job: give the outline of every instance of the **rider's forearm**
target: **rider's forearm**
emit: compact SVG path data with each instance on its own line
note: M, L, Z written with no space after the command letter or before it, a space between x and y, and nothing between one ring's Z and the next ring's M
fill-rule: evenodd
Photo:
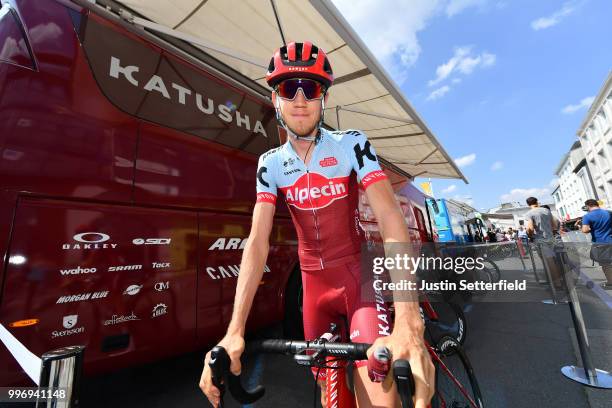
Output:
M268 242L257 242L249 239L244 249L237 285L232 317L227 332L228 334L244 336L246 322L252 305L253 299L261 281L269 248Z
M389 247L390 251L385 248L386 256L394 256L399 252L402 256L407 253L410 256L418 256L417 248L415 247L416 243L411 243L406 223L400 212L389 212L379 220L379 226L384 243ZM403 292L399 293L394 293L394 305L395 311L394 332L400 331L403 333L413 333L422 340L423 326L423 322L421 317L417 295L418 291L410 291L410 293ZM399 282L405 280L416 282L416 277L413 271L391 269L390 271L392 282Z

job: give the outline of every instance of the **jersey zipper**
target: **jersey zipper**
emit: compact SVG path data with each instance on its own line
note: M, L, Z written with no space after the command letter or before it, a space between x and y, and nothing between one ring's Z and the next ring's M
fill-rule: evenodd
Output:
M311 189L310 188L310 173L307 165L305 163L306 167L307 177L308 190L309 200L313 214L315 226L317 245L319 253L319 258L321 269L324 269L324 265L321 252L320 233L318 222L318 217L311 198L310 193ZM311 156L311 162L314 155L314 151L313 150L313 156Z

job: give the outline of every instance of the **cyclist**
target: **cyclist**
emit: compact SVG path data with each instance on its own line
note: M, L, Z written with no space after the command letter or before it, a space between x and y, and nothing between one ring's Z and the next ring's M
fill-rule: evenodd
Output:
M364 134L358 131L328 131L322 127L327 92L334 80L332 68L324 51L309 42L300 43L292 42L276 50L271 59L266 76L267 83L273 88L272 99L278 121L289 134L285 144L260 155L257 174L257 199L253 213L252 227L242 257L232 317L225 336L218 344L226 349L231 359L231 370L235 375L241 371L240 357L244 349L245 325L255 293L261 280L269 249L269 241L278 193L282 192L288 205L298 236L298 248L304 293L303 304L304 332L307 340L316 338L327 331L341 314L347 319L350 341L375 343L368 353L385 345L391 352L394 359L404 358L409 360L415 377L415 400L417 408L425 408L433 395L434 369L423 339L424 325L417 302L395 302L395 322L389 322L387 310L379 304L363 301L360 290L360 268L361 232L358 221L357 181L352 172L356 173L378 222L379 229L385 242L409 242L408 230L389 181L380 167L374 150ZM399 405L395 388L369 381L367 362L360 362L354 372L354 384L359 407L381 406L390 407ZM208 352L200 382L200 388L215 407L219 404L220 392L211 382ZM324 393L325 380L317 376Z

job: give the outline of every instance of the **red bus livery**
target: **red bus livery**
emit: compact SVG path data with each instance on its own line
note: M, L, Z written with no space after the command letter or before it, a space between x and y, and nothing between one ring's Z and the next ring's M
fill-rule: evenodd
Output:
M5 261L0 270L0 324L37 357L54 348L76 344L86 346L84 369L86 376L204 348L221 337L230 318L242 250L246 242L256 197L255 184L258 156L281 143L274 110L269 99L203 62L93 5L63 0L46 0L44 7L30 0L3 1L0 16L0 163L0 253ZM286 301L289 277L298 273L297 238L286 206L279 203L265 274L254 302L248 327L250 331L282 320L288 309L298 307ZM425 221L424 197L405 176L386 167L414 239L425 240L431 232ZM325 180L316 186L295 186L286 193L290 204L299 206L308 198L324 204L346 195L347 180ZM0 386L32 384L10 349L0 346ZM361 193L359 225L370 239L377 239L375 220ZM335 157L326 157L322 166L336 166Z

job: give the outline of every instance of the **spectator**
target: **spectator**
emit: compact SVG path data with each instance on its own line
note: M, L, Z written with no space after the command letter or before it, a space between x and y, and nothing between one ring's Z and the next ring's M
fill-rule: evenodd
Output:
M499 228L497 229L496 230L496 234L495 232L496 240L497 242L501 242L506 241L506 238L504 232L503 234Z
M553 230L553 236L556 238L561 239L561 233L562 225L559 218L554 215L551 210L549 205L545 204L546 205L541 205L542 208L545 208L551 211L551 215L552 215L556 222L556 229Z
M525 230L523 226L520 226L517 234L519 239L526 241L528 238L527 232Z
M492 228L490 227L489 226L487 233L488 241L489 243L493 243L497 242L496 235Z
M561 278L558 266L555 261L555 256L553 247L554 239L553 231L559 228L557 223L550 210L546 208L540 207L537 198L533 197L528 197L525 203L532 208L524 215L527 222L527 226L526 230L529 237L536 243L543 262L547 266L554 284L559 290L561 287Z
M514 241L516 238L516 234L513 230L511 226L507 231L506 236L507 240L510 241Z
M601 209L596 200L590 199L585 202L588 212L582 219L582 233L591 233L591 239L593 243L602 244L593 246L591 250L591 258L599 263L606 278L607 282L601 284L604 289L612 290L612 257L610 254L612 251L612 214L608 211Z

